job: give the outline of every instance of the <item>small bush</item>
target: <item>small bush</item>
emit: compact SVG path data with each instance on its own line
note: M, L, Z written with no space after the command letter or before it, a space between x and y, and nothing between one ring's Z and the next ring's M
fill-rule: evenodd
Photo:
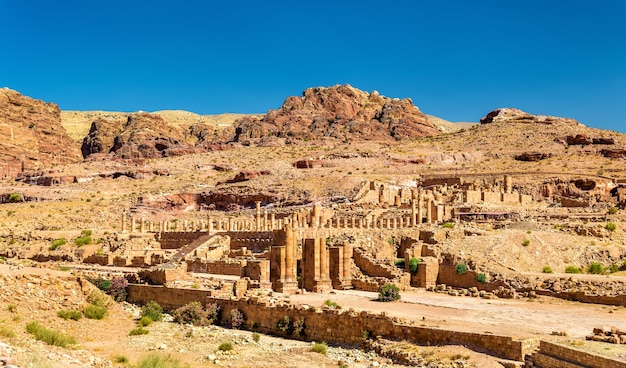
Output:
M303 317L298 320L294 320L292 324L292 334L295 336L302 336L304 332L305 326L305 321Z
M460 263L456 265L455 270L458 275L462 275L465 274L468 270L468 268L466 264L464 263Z
M622 260L622 264L621 268L624 269L626 269L626 258Z
M592 262L588 267L587 272L591 274L600 274L604 273L605 269L605 268L601 263L597 262Z
M618 209L617 208L613 206L608 209L608 214L610 215L614 215L618 213Z
M162 307L156 302L154 301L150 301L147 303L142 307L141 316L150 318L153 321L161 321L163 317L163 311Z
M23 198L21 194L19 193L11 193L8 198L9 202L12 203L22 202L23 200Z
M394 263L395 266L399 268L404 269L405 263L405 259L403 258L398 258Z
M486 275L483 273L479 273L476 278L478 282L483 283L483 284L486 283Z
M131 367L132 368L183 368L184 366L176 359L170 356L171 355L164 356L152 353L142 359L138 364Z
M530 245L531 241L529 239L525 239L522 243L523 247L524 245L525 247Z
M226 323L227 326L233 329L237 329L241 327L244 323L244 317L242 313L239 309L236 308L231 310L228 316Z
M129 361L127 357L122 355L118 355L114 357L113 360L116 363L128 363L128 361Z
M453 229L455 226L456 225L452 222L444 222L446 223L442 224L442 228Z
M620 269L619 265L615 264L611 264L609 267L609 269L610 273L614 273L619 271Z
M614 222L608 222L605 228L610 231L613 232L616 230L617 226Z
M83 230L80 235L80 236L74 239L74 243L75 243L77 247L79 247L90 244L92 241L92 231L90 230Z
M107 308L103 306L93 304L89 304L85 309L84 313L86 317L90 319L101 320L106 316L107 312Z
M17 310L17 305L13 304L9 304L8 306L7 304L7 310L11 313L15 313Z
M87 298L88 302L94 305L103 307L107 308L111 305L111 301L107 298L106 294L99 291L92 291Z
M542 270L543 273L553 273L553 271L551 267L549 266L544 266Z
M36 340L42 341L50 345L66 348L70 345L76 344L76 340L72 337L55 330L46 328L42 326L36 321L32 321L26 325L26 331L34 336Z
M330 300L330 299L326 299L323 305L332 309L336 309L340 308L338 304L335 302Z
M380 291L379 292L378 300L384 302L389 302L397 300L399 300L401 296L400 295L398 287L394 284L388 283L381 287Z
M277 323L277 328L278 330L284 332L282 333L287 333L291 325L291 321L289 317L290 316L285 315L283 319L279 320Z
M83 312L78 310L59 310L56 315L66 320L70 319L76 321L80 320L83 316Z
M565 268L565 273L576 274L578 274L582 272L582 269L572 265L570 265Z
M111 296L114 300L118 302L125 301L127 296L128 281L124 277L118 276L112 277L110 288L106 293Z
M17 335L16 334L13 329L8 326L2 325L0 325L0 336L2 336L8 338L13 338Z
M148 316L144 316L140 318L138 322L139 326L144 327L150 326L153 322L153 320Z
M129 336L131 336L144 335L149 333L149 330L141 326L140 326L133 329L129 332Z
M260 339L260 334L256 332L252 333L252 338L255 343L259 343Z
M219 307L216 303L207 305L205 310L200 303L196 301L197 302L191 302L175 310L173 314L174 320L179 323L190 324L201 326L205 326L213 324L218 318Z
M224 342L220 344L218 348L219 351L231 351L233 348L233 346L231 342Z
M65 238L58 238L60 239L56 239L52 240L51 245L49 248L50 251L54 251L55 250L59 247L66 244L67 242Z
M409 260L409 270L411 274L416 274L418 269L418 266L420 262L420 260L414 257Z
M311 349L312 352L321 353L319 354L327 355L327 346L326 342L316 343L318 342L313 342Z

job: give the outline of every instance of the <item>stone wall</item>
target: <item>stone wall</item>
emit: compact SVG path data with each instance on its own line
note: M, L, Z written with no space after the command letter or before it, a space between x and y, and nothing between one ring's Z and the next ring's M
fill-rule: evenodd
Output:
M129 285L128 301L143 304L153 300L167 309L174 309L195 300L204 304L217 303L222 309L222 314L227 316L231 309L237 308L243 313L247 327L264 333L279 334L277 327L278 322L287 316L293 321L304 319L304 328L303 335L295 338L333 343L360 344L363 340L363 333L367 332L370 336L381 336L389 339L404 340L418 344L431 345L463 345L481 351L486 351L495 356L516 361L523 361L525 355L531 352L531 344L526 341L513 339L512 337L489 334L474 333L415 326L406 321L388 316L384 313L376 314L351 310L346 311L306 307L297 307L287 304L275 304L259 297L243 298L236 300L212 298L209 290L187 289L173 289L159 286L137 285Z
M232 275L242 277L245 275L244 269L247 264L247 260L237 259L215 260L206 261L198 259L187 260L187 268L188 272L205 273L211 274Z
M582 367L595 368L626 368L626 363L577 350L541 340L538 353L532 355L532 363L526 365L529 368L533 367L550 368L578 368Z
M206 233L198 232L160 232L157 239L161 245L161 249L177 249L189 244L200 237Z

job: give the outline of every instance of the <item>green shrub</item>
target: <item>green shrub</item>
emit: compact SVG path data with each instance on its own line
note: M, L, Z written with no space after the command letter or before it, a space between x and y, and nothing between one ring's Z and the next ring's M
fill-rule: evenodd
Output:
M128 363L128 358L126 356L120 355L116 355L113 359L114 362L117 363Z
M42 326L36 321L32 321L26 325L26 331L34 336L36 340L42 341L50 345L66 348L70 345L76 344L76 340L72 337L55 330L46 328Z
M220 344L218 348L219 351L231 351L233 348L233 346L231 342L224 342Z
M399 268L404 269L405 263L405 259L403 258L398 258L394 263L395 266Z
M592 262L588 267L587 272L591 274L600 274L604 273L605 269L605 267L599 262Z
M570 265L565 268L565 273L576 274L578 274L582 272L582 269L578 267L571 265Z
M409 270L411 274L416 274L418 269L418 266L420 262L420 260L414 257L412 257L409 261Z
M524 245L525 247L530 245L531 241L529 239L525 239L522 243L523 247Z
M74 239L74 243L75 243L77 247L79 247L90 244L92 241L92 231L90 230L83 230L80 235L80 236Z
M626 258L622 260L622 264L621 268L624 269L626 269Z
M17 335L16 334L13 329L8 326L2 325L0 325L0 336L2 336L8 338L13 338Z
M336 309L340 308L338 304L335 302L330 300L330 299L326 299L324 303L324 306L326 306L332 309Z
M85 309L84 313L87 318L91 319L100 320L104 318L105 317L107 313L107 309L106 307L94 304L89 304Z
M446 223L442 224L442 228L444 228L453 229L455 226L456 225L452 222L444 222Z
M326 342L316 343L318 342L313 342L311 349L312 352L321 353L319 354L327 355L327 346Z
M131 366L130 368L181 368L185 367L176 359L170 356L171 355L164 356L152 353L145 357L136 365Z
M252 334L252 338L255 343L259 343L260 339L260 334L256 332L253 332Z
M56 315L66 320L70 319L76 321L80 320L83 316L83 312L78 310L59 310Z
M277 323L277 329L282 332L285 333L287 333L290 328L291 324L291 319L288 317L290 316L285 315L283 319L280 319Z
M486 275L484 273L480 273L478 274L477 275L476 280L481 283L486 283Z
M205 310L200 302L194 301L196 302L191 302L175 310L173 313L174 320L179 323L196 325L201 326L205 326L213 324L218 318L219 306L216 304L208 304Z
M148 316L144 316L140 318L138 322L139 326L144 327L150 326L153 322L153 320Z
M305 321L303 317L302 317L298 320L294 320L292 324L292 335L297 336L302 336L304 332L305 326Z
M163 311L162 307L156 302L154 301L150 301L147 303L142 307L141 314L142 317L148 317L153 321L161 321L163 317Z
M21 194L19 193L11 193L8 198L9 202L12 203L22 202L23 200L23 198Z
M543 273L553 273L553 271L550 266L544 266L542 270Z
M7 310L11 313L15 313L17 310L17 305L13 304L9 304L8 306L7 304Z
M66 244L67 242L65 238L58 238L60 239L56 239L52 240L51 245L49 248L50 251L54 251L55 250L59 247Z
M400 295L398 287L394 284L388 283L381 287L380 291L379 292L378 300L384 302L389 302L397 300L399 300L401 296Z
M131 336L144 335L149 333L149 330L146 329L142 326L140 326L133 329L129 332L129 336Z
M616 230L617 226L614 222L608 222L605 228L610 231L613 232Z
M609 269L610 273L614 273L619 271L620 269L619 265L618 265L614 263L609 266Z
M618 213L618 209L617 208L613 206L608 209L608 214L610 215L614 215Z
M468 270L468 268L466 264L464 263L460 263L456 265L455 270L458 275L462 275L465 274Z

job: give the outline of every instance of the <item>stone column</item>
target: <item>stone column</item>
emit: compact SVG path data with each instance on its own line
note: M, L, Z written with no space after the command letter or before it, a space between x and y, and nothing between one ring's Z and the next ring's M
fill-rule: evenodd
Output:
M320 227L321 219L321 206L318 204L314 204L312 211L311 226L312 227L316 227L314 228Z
M344 289L352 289L351 278L351 267L353 254L352 251L352 246L348 243L344 243L342 248L343 252L343 258L342 256L343 266L342 270L343 272L343 278L342 283Z
M427 218L427 223L432 223L433 221L433 216L432 212L433 202L430 198L427 202L427 209L426 207L427 212L426 216Z
M414 226L417 224L416 217L416 203L415 198L412 198L411 201L411 220L409 226Z
M291 224L287 224L285 227L285 233L286 259L285 282L293 282L295 278L294 276L295 274L294 270L295 268L295 251L294 247L295 243L294 234Z
M122 222L121 227L122 225L122 230L120 231L125 232L127 231L126 214L123 214L122 217Z
M423 220L423 208L424 204L422 195L423 194L419 193L417 211L417 224L422 224Z
M256 229L258 232L261 228L261 210L260 206L261 202L260 201L256 201L256 218L255 216L256 224Z
M513 181L511 176L510 175L506 175L504 178L505 188L505 193L509 193L508 194L512 193L512 189Z
M263 215L263 230L266 231L267 231L269 226L268 225L268 214L267 210L264 210Z
M145 232L145 219L141 218L140 227L140 232L143 233Z
M131 217L131 224L130 231L131 233L135 232L136 226L136 219L133 217Z

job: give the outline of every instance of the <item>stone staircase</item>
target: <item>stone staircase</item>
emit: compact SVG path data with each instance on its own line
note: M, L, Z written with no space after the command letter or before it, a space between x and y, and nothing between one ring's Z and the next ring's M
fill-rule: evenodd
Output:
M207 234L201 235L201 236L189 244L182 247L171 257L169 261L161 265L161 267L167 268L175 265L185 258L184 257L192 252L199 247L203 245L215 237L224 235L220 233Z

